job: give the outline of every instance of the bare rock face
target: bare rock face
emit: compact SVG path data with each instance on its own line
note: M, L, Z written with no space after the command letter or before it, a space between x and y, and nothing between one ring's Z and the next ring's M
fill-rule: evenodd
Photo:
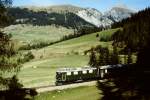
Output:
M119 7L114 7L109 11L108 11L103 14L97 10L92 8L88 8L83 10L78 11L77 15L79 16L88 22L95 25L95 26L100 27L107 27L111 25L112 23L120 21L123 19L127 18L131 16L131 14L135 13L135 12L127 8Z
M112 24L112 21L106 17L104 17L102 13L95 9L91 8L87 8L87 9L82 10L77 13L78 17L79 16L88 22L95 25L95 26L100 27L102 26L103 27L107 26Z
M110 11L106 12L105 12L104 16L112 20L114 21L112 22L117 22L122 20L123 19L130 17L131 17L132 14L135 13L135 12L127 8L121 7L113 7Z

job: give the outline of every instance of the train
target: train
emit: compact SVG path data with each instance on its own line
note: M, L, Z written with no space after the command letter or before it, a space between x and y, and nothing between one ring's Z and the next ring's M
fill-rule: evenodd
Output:
M122 68L126 65L121 64L117 64L115 65L108 65L96 67L85 66L85 67L72 68L66 67L68 68L61 68L56 71L56 80L55 85L57 86L71 83L80 82L95 80L105 79L108 74L117 69Z

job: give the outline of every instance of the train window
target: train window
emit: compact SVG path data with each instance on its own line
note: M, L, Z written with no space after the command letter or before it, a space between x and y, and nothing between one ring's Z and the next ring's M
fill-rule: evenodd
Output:
M79 73L76 71L74 71L74 75L77 75Z
M70 74L71 76L71 72L67 72L68 77Z
M89 70L89 73L93 73L93 70Z
M105 73L107 73L107 69L105 69Z
M66 79L66 74L62 74L62 80L65 81Z
M83 74L86 74L88 72L85 70L84 69Z

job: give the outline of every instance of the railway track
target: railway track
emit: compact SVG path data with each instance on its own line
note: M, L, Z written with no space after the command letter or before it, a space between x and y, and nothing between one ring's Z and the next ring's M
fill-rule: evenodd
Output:
M33 87L31 88L39 89L51 87L55 87L57 85L46 85L48 86L43 86Z
M90 81L88 82L76 83L64 85L59 86L51 85L46 86L34 87L38 93L47 92L49 91L60 90L66 89L79 87L82 86L92 86L96 85L96 81Z

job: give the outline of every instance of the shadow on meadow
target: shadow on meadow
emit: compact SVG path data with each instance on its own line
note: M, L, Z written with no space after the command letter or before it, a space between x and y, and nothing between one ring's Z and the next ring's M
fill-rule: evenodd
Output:
M150 100L150 87L149 89L150 81L150 70L149 72L148 67L138 67L138 65L128 65L121 69L122 68L112 70L106 77L107 77L107 79L102 81L97 81L97 88L102 91L102 93L103 97L99 100Z
M7 90L5 89L6 90L1 90L0 93L0 100L32 100L35 98L33 97L37 95L37 93L35 89L22 88L23 86L23 85L19 83L17 78L16 77L15 75L14 77L11 77L13 78L6 80L8 81L3 82L5 81L2 82L6 83L5 86L7 83L8 89Z

